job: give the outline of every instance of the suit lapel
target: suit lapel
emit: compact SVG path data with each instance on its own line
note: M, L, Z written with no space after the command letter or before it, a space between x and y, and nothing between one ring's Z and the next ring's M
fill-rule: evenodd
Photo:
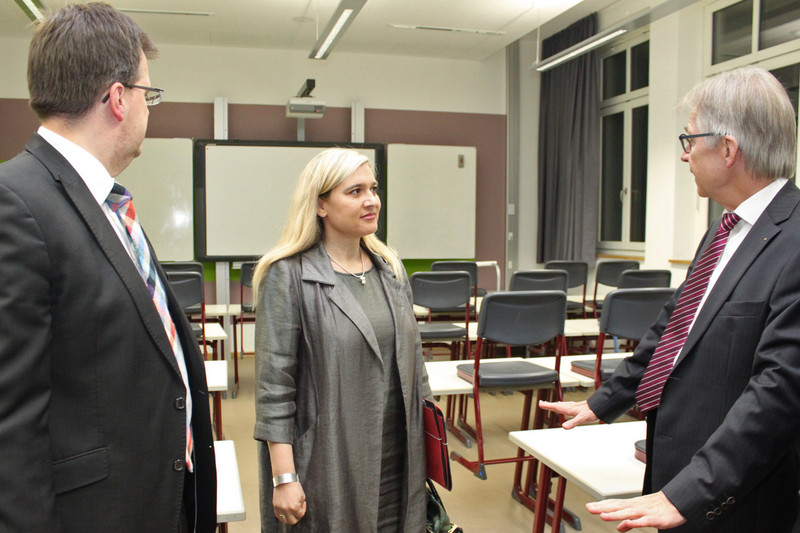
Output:
M338 283L323 245L320 243L303 254L302 261L302 277L304 281L311 281L328 286L328 290L324 291L333 304L337 306L353 323L361 332L374 355L382 365L378 342L371 324L365 313L352 294L342 283Z
M787 183L768 206L751 229L728 263L709 294L699 313L678 359L676 365L682 361L700 339L729 298L731 293L762 251L781 231L780 225L787 220L797 205L799 198L797 189L792 183ZM709 244L710 240L706 238L703 249Z
M177 363L162 323L148 290L139 273L102 210L98 205L81 178L57 150L39 136L35 134L28 143L27 149L49 169L56 180L62 184L63 188L77 212L81 217L127 289L149 334L175 372L179 374Z

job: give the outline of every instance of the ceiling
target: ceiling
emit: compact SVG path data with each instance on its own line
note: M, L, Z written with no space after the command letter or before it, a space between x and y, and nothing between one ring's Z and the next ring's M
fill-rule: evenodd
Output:
M485 59L577 4L583 3L582 8L600 0L368 0L330 56L340 52L477 60ZM157 44L180 44L299 50L308 53L338 4L340 0L106 0L112 5L121 10L153 10L161 13L128 12L145 30ZM31 23L13 0L0 0L0 37L30 38ZM501 32L500 35L452 31L393 28L390 24ZM67 0L43 0L45 7L54 8L78 2ZM167 14L170 11L213 14L205 15Z

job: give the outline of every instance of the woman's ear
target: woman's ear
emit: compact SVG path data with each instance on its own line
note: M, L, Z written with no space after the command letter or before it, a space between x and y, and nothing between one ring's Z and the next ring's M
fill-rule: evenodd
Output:
M325 207L323 198L318 198L317 201L317 214L320 218L324 218L328 215L327 214Z

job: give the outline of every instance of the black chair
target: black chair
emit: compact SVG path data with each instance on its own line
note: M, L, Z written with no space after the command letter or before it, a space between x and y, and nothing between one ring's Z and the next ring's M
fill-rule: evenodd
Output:
M433 348L437 346L449 346L451 353L451 360L459 359L459 348L464 346L463 358L467 358L469 351L469 340L468 331L470 316L470 302L472 289L471 278L467 271L442 271L440 272L416 272L411 275L410 280L414 304L428 309L428 322L418 324L423 347ZM455 309L463 309L465 328L446 322L434 322L430 319L433 313L446 312Z
M620 274L618 287L621 289L626 288L670 287L671 281L671 270L645 269L633 269L624 271Z
M486 291L478 287L478 267L476 261L434 261L431 266L431 271L464 271L469 272L474 295L473 304L473 314L477 317L477 298L485 295Z
M614 371L623 358L603 358L605 340L608 335L630 340L627 350L632 350L655 322L664 306L672 296L675 288L636 288L634 289L618 289L607 294L600 321L596 355L596 360L574 361L571 366L572 370L583 375L595 378L595 386L599 387Z
M255 307L252 298L252 280L255 267L258 262L252 261L241 263L240 290L240 314L232 316L233 329L234 358L240 355L242 359L244 355L244 332L243 327L244 323L251 323L255 321L254 311ZM241 356L239 353L239 343L241 343ZM240 327L237 336L237 325Z
M579 316L586 319L586 292L588 276L588 265L585 261L562 260L553 260L545 263L544 269L566 270L568 274L568 289L582 287L582 297L580 303L567 299L567 312L568 316Z
M168 271L166 272L169 285L175 294L180 306L187 316L196 315L200 314L200 322L190 322L195 337L200 340L201 344L205 349L206 344L205 335L205 314L204 285L203 276L197 272L189 271Z
M599 262L596 267L594 290L594 294L592 304L594 317L598 318L599 313L602 309L603 301L598 299L597 295L599 285L604 285L615 288L619 288L619 279L622 272L626 270L630 270L639 269L639 262L632 260L610 260Z
M160 263L161 267L166 273L175 272L198 272L201 276L204 275L204 269L202 263L194 261L165 261Z
M559 290L566 293L568 288L568 272L564 270L545 269L543 270L536 270L518 271L513 273L509 285L509 291L515 291L548 290Z
M475 438L478 450L478 461L470 461L456 452L451 453L452 459L463 465L481 479L486 479L485 465L514 462L518 464L515 476L515 492L524 497L520 487L521 471L521 462L530 460L520 449L515 457L486 460L484 452L483 423L481 418L480 393L487 390L521 390L525 395L521 426L523 430L529 429L532 407L533 390L538 390L537 399L562 399L562 394L559 377L560 357L565 353L564 324L566 309L566 294L562 291L517 291L491 293L484 298L478 322L478 330L474 362L458 365L458 375L473 384L473 395L475 428L466 423L466 413L462 411L459 421L461 429ZM556 339L556 360L555 371L527 361L484 361L498 344L521 346L541 344ZM546 424L562 423L560 417L539 410L537 401L532 427L537 430ZM453 433L463 440L463 434L457 430Z

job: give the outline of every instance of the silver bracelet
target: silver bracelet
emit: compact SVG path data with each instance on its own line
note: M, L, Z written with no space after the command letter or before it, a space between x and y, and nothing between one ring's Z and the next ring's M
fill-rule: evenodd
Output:
M295 473L283 473L285 474L280 474L273 477L272 482L273 480L273 488L283 484L295 482L299 482L299 476Z

